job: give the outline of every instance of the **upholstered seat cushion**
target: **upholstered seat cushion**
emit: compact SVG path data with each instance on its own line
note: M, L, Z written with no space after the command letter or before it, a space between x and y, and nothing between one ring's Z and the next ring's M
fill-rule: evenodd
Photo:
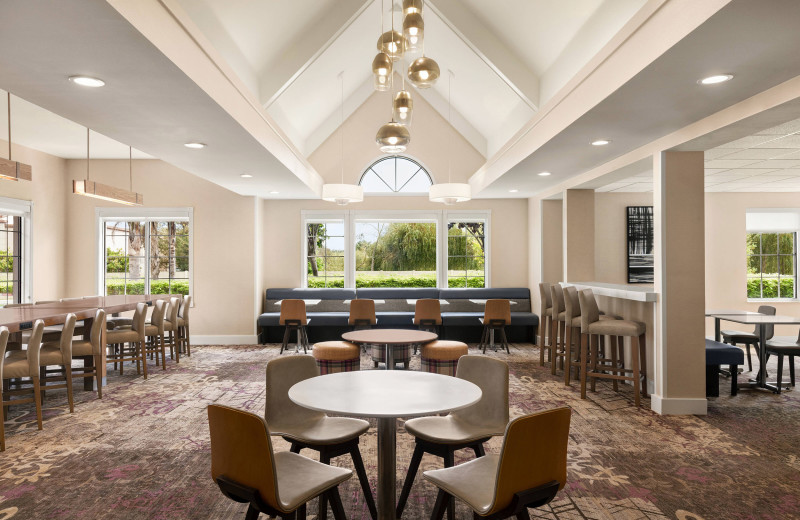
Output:
M59 342L47 342L42 345L40 352L40 366L57 365L62 365L63 360Z
M793 337L776 337L766 342L767 351L778 352L788 355L800 355L800 339Z
M107 343L112 344L134 342L138 342L140 339L139 333L130 329L123 329L121 330L111 330L106 333L106 339Z
M2 377L5 379L30 377L28 362L27 357L27 352L23 350L17 350L7 353L4 362Z
M457 360L462 356L468 354L468 344L458 341L438 340L422 345L421 351L421 357L427 359L444 361Z
M511 311L511 326L537 326L539 323L539 317L535 313L529 312L515 312Z
M93 349L92 345L90 341L82 340L74 340L72 344L72 354L73 358L93 355Z
M578 316L572 319L572 325L570 326L580 328L581 326L581 318L582 317ZM622 318L615 316L604 315L600 315L599 318L601 321L606 320L618 320Z
M302 442L315 445L326 445L342 443L360 436L369 429L369 422L360 419L341 417L330 417L322 415L296 424L270 424L270 434L284 436Z
M481 320L483 317L483 312L442 312L443 326L482 326Z
M720 343L710 339L705 339L706 365L740 365L744 363L744 354L743 350L737 347Z
M454 467L427 471L423 473L424 477L448 493L464 501L475 511L479 514L488 513L493 504L497 473L500 457L495 454L486 454L486 455Z
M757 344L759 340L758 336L753 333L733 330L724 330L720 332L723 340L733 343L742 344Z
M414 312L395 311L391 312L376 312L377 324L379 326L388 326L401 325L408 326L413 325Z
M260 327L268 327L279 326L280 312L268 312L260 315L257 320L257 325Z
M447 444L456 444L469 442L492 436L502 436L505 428L490 428L478 426L467 422L451 414L443 417L439 416L422 417L411 419L405 422L405 430L412 435L434 443Z
M323 464L300 455L286 451L274 453L275 472L277 476L277 485L281 507L287 512L294 510L326 490L339 484L352 476L351 470Z
M355 359L360 357L360 349L356 344L345 341L327 341L314 344L312 352L313 357L318 360L330 360L334 361Z
M645 333L646 327L644 323L630 320L619 320L607 319L591 323L589 326L589 332L592 334L619 336L639 336Z

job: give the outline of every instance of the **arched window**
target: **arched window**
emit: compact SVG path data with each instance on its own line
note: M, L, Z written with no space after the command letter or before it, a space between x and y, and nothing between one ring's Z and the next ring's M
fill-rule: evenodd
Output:
M364 189L364 193L427 193L433 182L428 172L417 162L409 158L401 156L388 156L380 159L373 163L362 175L359 183Z

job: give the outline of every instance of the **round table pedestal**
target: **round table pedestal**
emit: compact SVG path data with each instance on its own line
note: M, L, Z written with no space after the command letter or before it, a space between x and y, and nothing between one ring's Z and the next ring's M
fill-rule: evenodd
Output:
M397 419L393 417L380 417L378 421L378 480L384 484L378 487L377 506L379 514L379 520L395 520L396 496L396 443Z

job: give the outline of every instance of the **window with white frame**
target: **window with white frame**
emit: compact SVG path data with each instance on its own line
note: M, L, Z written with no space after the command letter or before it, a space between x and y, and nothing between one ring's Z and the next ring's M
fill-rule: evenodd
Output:
M30 234L31 224L31 205L30 201L25 201L0 197L0 307L10 304L30 302L31 289Z
M797 236L800 229L800 210L792 209L748 209L746 216L747 231L746 240L747 284L746 282L747 299L795 299L797 295Z
M433 183L431 176L419 162L404 156L386 156L379 159L370 165L361 176L359 183L363 188L365 193L378 194L382 193L393 194L416 194L427 193Z
M192 236L192 209L186 209L128 209L98 208L98 218L100 233L100 248L101 278L98 283L103 294L109 295L132 294L191 294Z
M489 249L488 224L490 212L451 213L446 211L350 211L326 212L304 211L301 216L304 236L303 245L303 283L307 287L489 287L488 253Z

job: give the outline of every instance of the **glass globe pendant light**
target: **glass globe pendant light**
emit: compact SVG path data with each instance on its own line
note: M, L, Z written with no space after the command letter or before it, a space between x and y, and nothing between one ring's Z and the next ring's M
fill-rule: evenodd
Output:
M408 16L410 14L417 13L421 13L422 9L422 0L403 0L403 11L404 15Z
M344 97L343 90L343 77L344 71L339 74L341 86L341 101L340 110L341 124L339 130L340 134L341 156L341 183L327 183L322 186L322 199L330 202L334 202L338 205L345 205L354 202L359 202L363 201L363 187L359 185L344 183L344 122L343 101Z
M390 80L393 70L393 66L391 58L385 52L379 52L375 57L372 63L372 67L375 90L382 91L387 91L390 87Z
M397 122L407 126L411 124L413 111L413 100L410 93L405 90L400 90L395 96L393 102L393 120L397 121Z
M418 52L422 47L424 35L424 23L422 15L418 11L407 15L406 16L403 23L403 35L406 42L406 50L409 52Z
M393 119L389 122L380 127L376 135L376 142L383 153L401 153L405 151L410 141L410 134L406 127Z
M449 71L448 92L448 121L450 125L451 136L449 140L450 150L448 162L448 182L439 184L432 185L429 191L429 200L433 202L440 202L449 205L470 200L471 198L471 186L467 183L454 183L451 181L452 167L452 157L453 153L452 146L452 131L453 133L451 113L452 108L451 95L451 85L454 75L452 71Z
M408 80L416 87L422 89L432 87L440 75L440 69L436 61L423 55L423 56L413 61L408 68Z

